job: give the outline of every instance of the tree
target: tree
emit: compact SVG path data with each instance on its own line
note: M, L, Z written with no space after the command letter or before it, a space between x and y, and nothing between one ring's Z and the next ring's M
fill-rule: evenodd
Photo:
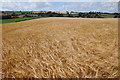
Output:
M2 19L11 19L13 17L10 15L2 15Z
M63 17L63 14L58 14L58 17Z
M114 18L117 18L117 15L115 15Z
M68 14L68 17L74 17L70 14Z
M79 12L78 17L81 17L81 13L80 14Z
M115 15L114 18L120 18L120 15Z
M51 15L50 13L49 17L53 17L52 13Z
M16 16L16 14L14 12L10 15L15 16Z
M96 13L94 17L94 18L98 18L99 15Z
M31 16L26 14L22 17L33 17Z
M67 14L70 14L68 13L70 12L66 11Z

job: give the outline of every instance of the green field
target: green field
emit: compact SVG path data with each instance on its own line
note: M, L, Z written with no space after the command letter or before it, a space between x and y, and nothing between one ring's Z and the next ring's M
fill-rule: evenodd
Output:
M101 14L101 17L106 18L114 18L114 15L110 14Z
M28 17L26 18L20 18L8 19L0 20L0 23L5 23L18 22L28 20L32 19L41 18L43 17Z

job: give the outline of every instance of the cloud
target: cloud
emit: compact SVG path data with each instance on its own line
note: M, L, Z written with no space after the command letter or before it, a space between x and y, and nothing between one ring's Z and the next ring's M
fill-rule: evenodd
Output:
M24 5L20 3L7 2L4 2L2 3L3 7L2 5L2 10L19 10L21 5L22 6Z
M101 11L106 12L117 12L118 10L118 3L116 2L60 2L62 3L58 2L46 2L48 1L44 2L30 2L33 0L29 0L29 2L3 2L2 10L14 10L14 11L18 10L31 11L31 10L36 11L42 11L40 10L45 11L51 11L49 10L54 11L62 11L60 12L69 11L86 11L84 12L91 11L98 11L103 12Z
M94 3L92 2L87 3L89 2L70 2L69 4L65 5L63 5L57 9L59 10L62 11L60 10L69 11L81 11L82 10L83 11L88 8L92 6Z
M118 2L102 2L101 4L102 6L100 7L110 12L117 12L118 10Z
M13 2L15 0L2 0L2 2Z
M116 2L73 2L75 3L72 2L66 5L62 5L62 6L58 8L58 10L63 11L82 11L86 12L90 11L94 11L107 12L117 12L118 10L118 3Z
M108 2L119 2L120 0L108 0Z
M0 2L116 2L120 1L120 0L1 0Z
M47 2L37 2L39 3L35 2L33 3L31 3L30 7L34 10L47 10L51 8L49 7L53 6L49 3Z
M50 3L46 2L38 2L40 3L34 2L28 2L30 3L26 2L3 2L2 10L5 11L6 10L10 10L8 11L13 10L15 11L22 10L26 11L25 10L27 11L32 10L48 10L52 5Z
M28 0L28 2L49 2L46 0Z
M28 0L1 0L0 2L28 2Z

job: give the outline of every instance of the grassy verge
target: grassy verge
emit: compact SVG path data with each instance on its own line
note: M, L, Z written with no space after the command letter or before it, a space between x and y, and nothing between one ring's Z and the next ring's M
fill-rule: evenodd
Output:
M20 18L8 19L0 20L0 23L5 23L18 22L28 20L32 19L41 18L43 17L27 17L25 18Z

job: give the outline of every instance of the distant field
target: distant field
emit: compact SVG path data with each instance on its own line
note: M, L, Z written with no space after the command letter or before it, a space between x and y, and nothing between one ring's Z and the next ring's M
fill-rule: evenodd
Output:
M8 19L0 20L0 22L5 23L18 22L27 20L39 18L43 18L41 17L28 17L26 18L20 18Z
M3 55L3 63L2 65L3 77L10 78L33 78L31 77L38 78L117 78L118 76L118 19L112 18L74 18L53 17L49 18L42 18L25 21L18 23L8 23L2 24L2 29L3 45L2 49Z
M119 18L120 16L120 14L118 13L109 13L95 12L68 12L68 11L63 13L63 12L58 13L60 12L45 11L38 11L40 12L32 11L33 12L29 11L26 12L22 11L24 12L20 11L2 11L2 14L0 14L0 23L5 23L18 22L32 19L44 17L62 17L77 18Z
M101 17L106 18L114 18L114 15L108 14L101 14Z

